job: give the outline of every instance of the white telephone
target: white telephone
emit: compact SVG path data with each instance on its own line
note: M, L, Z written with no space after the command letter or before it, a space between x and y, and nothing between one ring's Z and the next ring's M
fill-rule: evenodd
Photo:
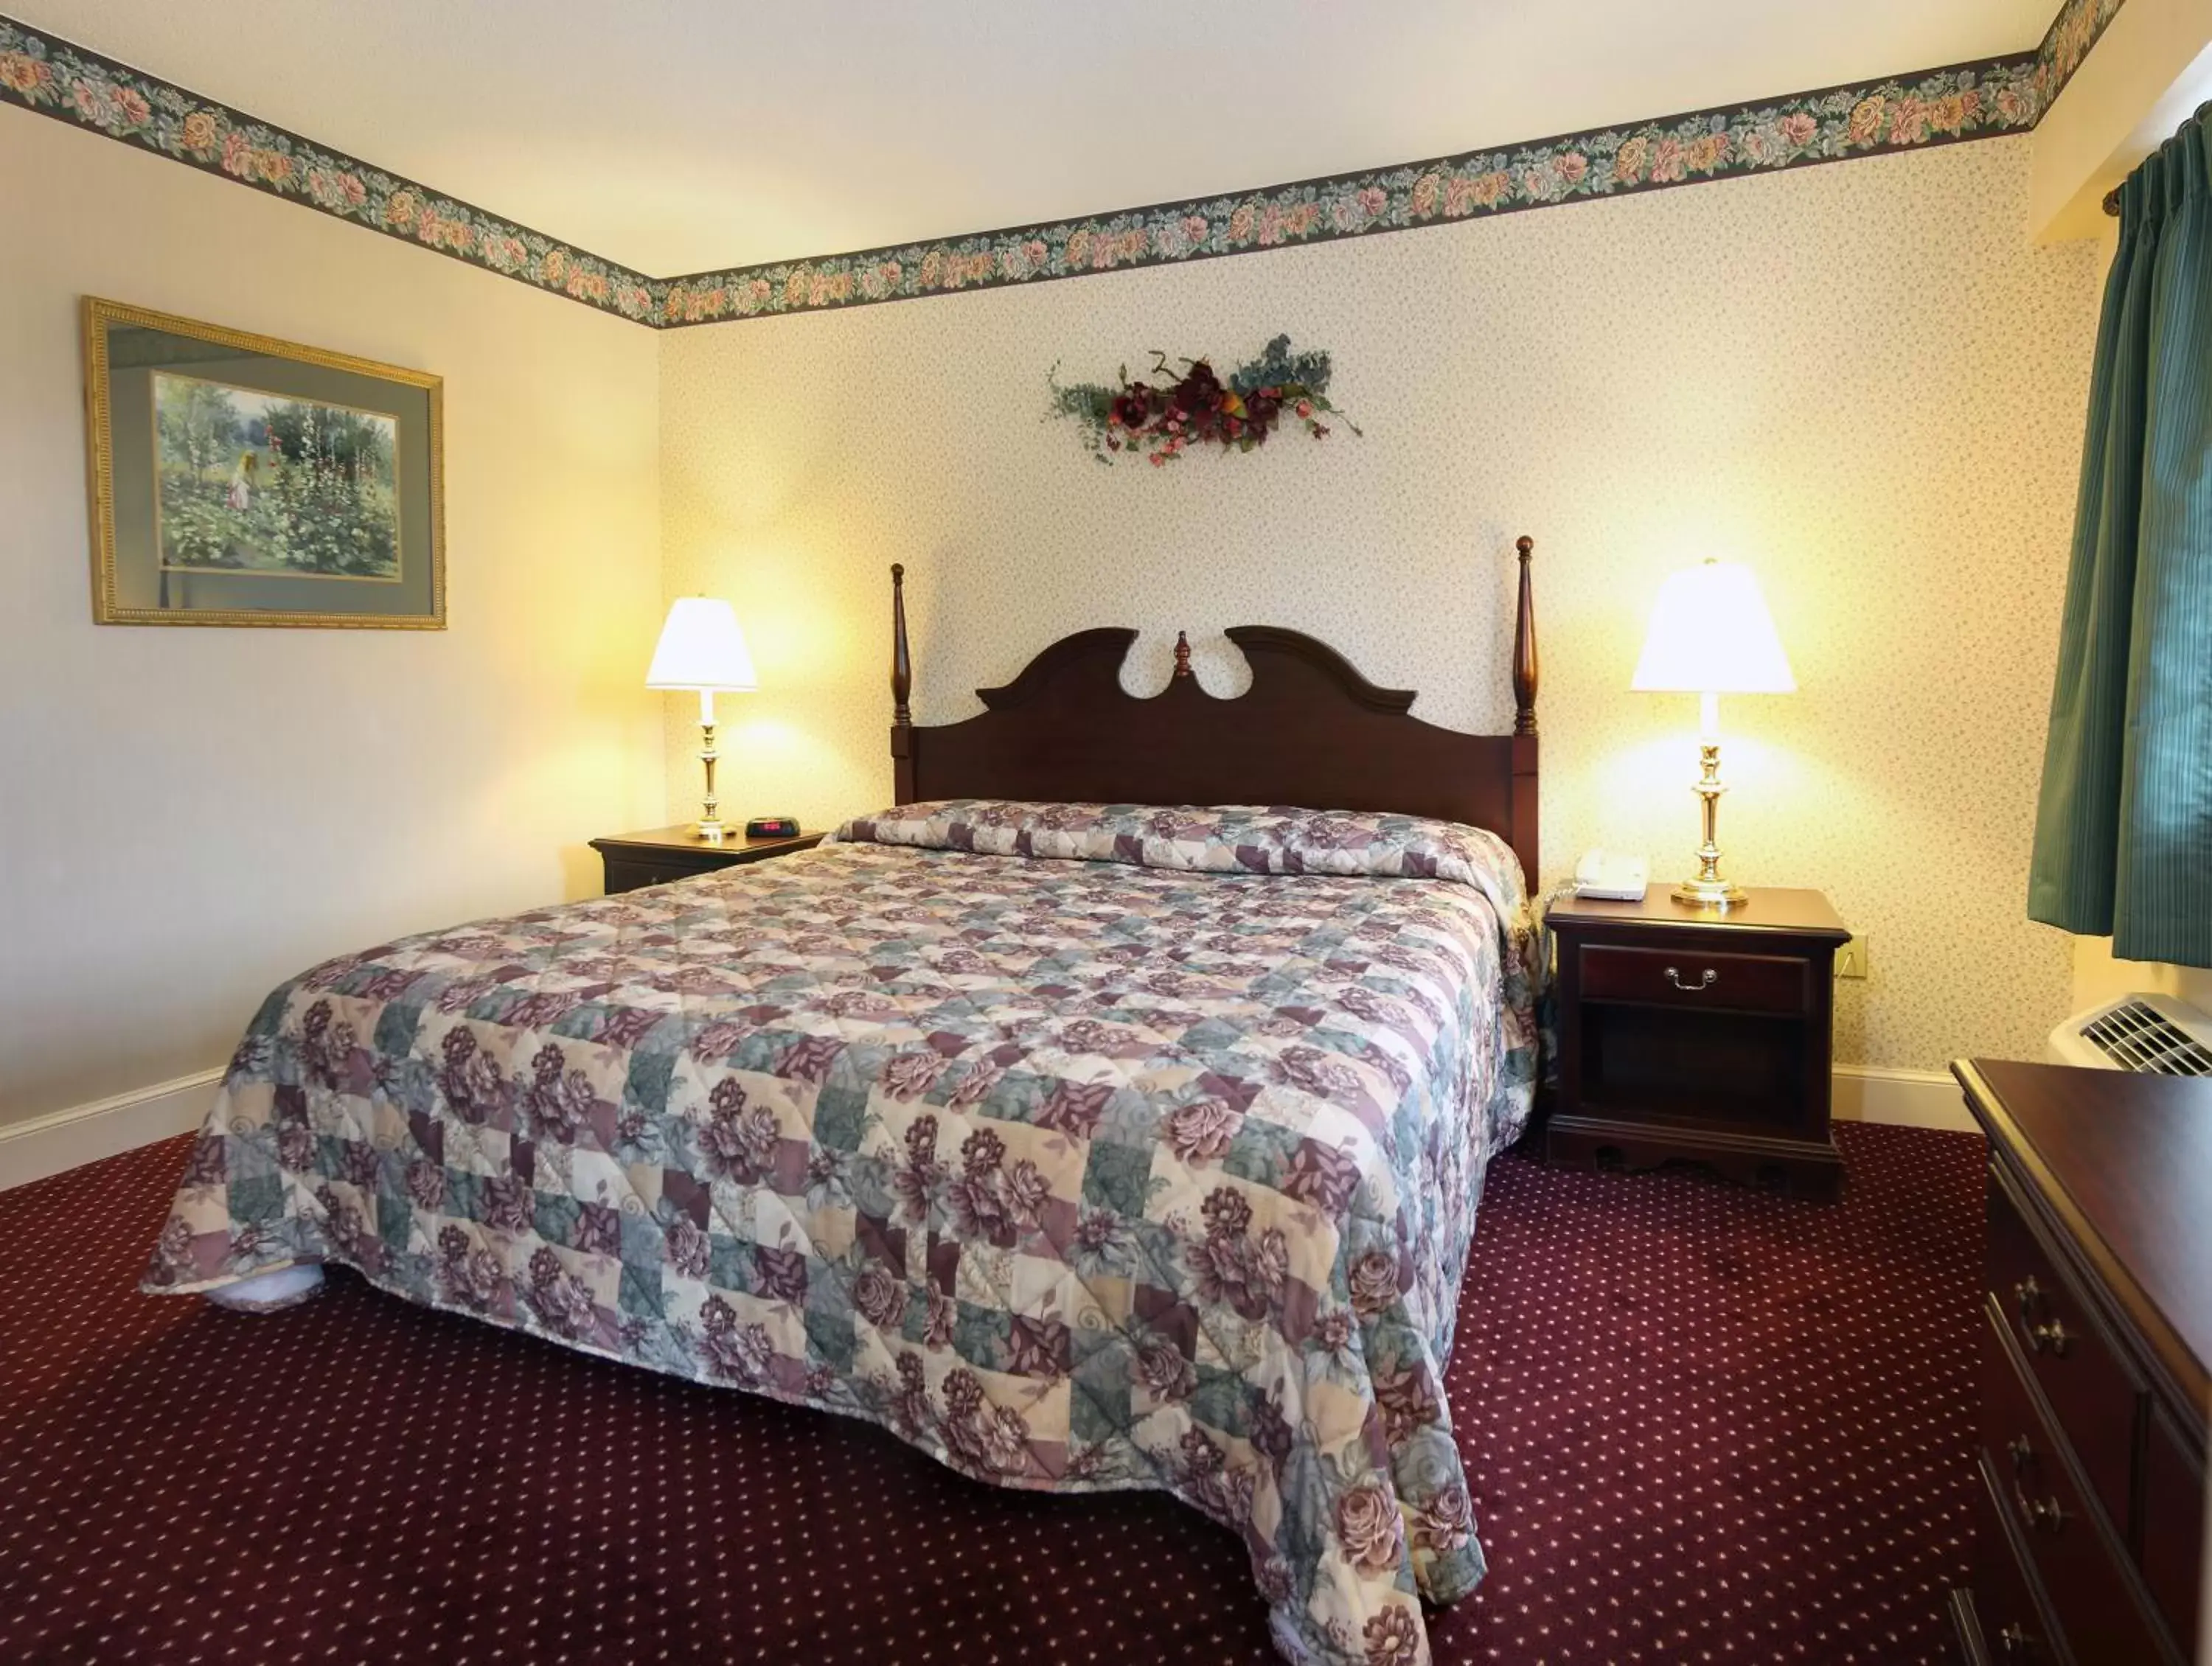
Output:
M1644 900L1648 885L1648 861L1643 857L1618 854L1600 848L1589 851L1579 861L1575 873L1576 894L1583 898L1637 901Z

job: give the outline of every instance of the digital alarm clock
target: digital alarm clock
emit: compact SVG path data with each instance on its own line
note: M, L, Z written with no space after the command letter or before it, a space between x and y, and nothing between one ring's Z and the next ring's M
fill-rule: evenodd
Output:
M748 839L781 839L796 837L800 831L798 821L787 815L751 819L745 825L745 835Z

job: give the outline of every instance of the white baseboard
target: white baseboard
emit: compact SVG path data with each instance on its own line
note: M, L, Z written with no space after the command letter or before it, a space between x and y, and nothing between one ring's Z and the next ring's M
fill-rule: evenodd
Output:
M1959 1082L1948 1073L1844 1064L1834 1067L1832 1076L1832 1115L1835 1119L1971 1133L1980 1131L1966 1107Z
M0 1128L0 1191L10 1189L197 1128L205 1117L223 1072L212 1069L97 1102L70 1107Z

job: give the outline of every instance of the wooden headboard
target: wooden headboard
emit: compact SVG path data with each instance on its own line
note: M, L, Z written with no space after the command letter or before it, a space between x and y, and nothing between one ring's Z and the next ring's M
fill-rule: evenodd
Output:
M1077 632L1044 648L1010 684L976 691L988 710L961 723L916 726L908 708L912 679L901 565L893 565L892 752L896 797L902 804L954 798L1175 805L1244 803L1422 815L1489 828L1511 845L1533 888L1538 861L1537 650L1530 577L1532 539L1518 539L1517 608L1512 670L1516 721L1510 736L1468 735L1409 715L1415 692L1378 688L1335 650L1302 633L1268 626L1237 626L1225 632L1249 662L1252 685L1243 695L1223 700L1206 694L1191 672L1187 638L1178 633L1174 675L1158 696L1130 696L1118 679L1136 630L1110 627Z

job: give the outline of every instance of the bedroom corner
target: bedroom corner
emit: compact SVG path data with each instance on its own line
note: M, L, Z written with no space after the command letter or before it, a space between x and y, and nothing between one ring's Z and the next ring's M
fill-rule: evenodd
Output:
M2113 956L2212 954L2212 0L1726 0L1722 5L1284 0L611 9L578 0L292 0L232 27L161 0L0 0L0 1659L159 1666L206 1658L1054 1666L1662 1666L1692 1657L1850 1666L2212 1666L2212 971Z
M597 893L593 833L658 818L665 795L658 700L639 685L659 616L657 344L650 332L13 110L0 113L0 196L40 233L0 241L0 494L9 505L10 605L0 610L7 727L0 830L8 869L8 951L0 956L0 1132L35 1121L76 1131L5 1142L10 1180L69 1158L196 1124L240 1024L278 978L370 936ZM438 632L96 627L88 607L83 387L76 309L88 294L434 373L445 379L448 623Z

